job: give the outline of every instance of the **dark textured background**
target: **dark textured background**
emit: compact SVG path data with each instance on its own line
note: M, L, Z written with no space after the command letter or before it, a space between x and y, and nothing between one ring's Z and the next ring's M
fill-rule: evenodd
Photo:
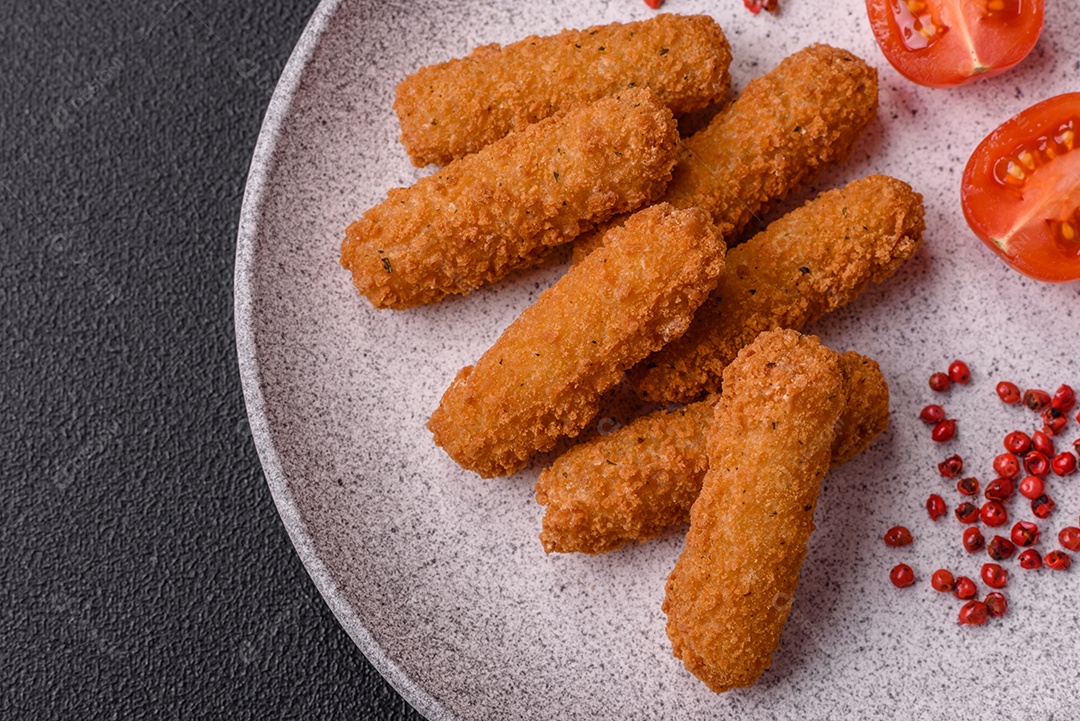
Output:
M337 625L292 550L268 493L247 426L235 357L232 317L232 274L236 227L248 164L273 86L316 1L278 0L245 6L212 0L94 2L8 3L0 21L0 287L3 301L0 540L0 669L0 718L419 718L376 673Z

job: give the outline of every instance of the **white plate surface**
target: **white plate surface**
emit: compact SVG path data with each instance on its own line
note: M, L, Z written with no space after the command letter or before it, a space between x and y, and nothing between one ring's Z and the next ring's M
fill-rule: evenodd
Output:
M1052 389L1064 381L1080 387L1078 287L1039 285L1005 269L967 230L958 203L959 178L971 149L1000 122L1038 100L1080 87L1080 5L1048 2L1046 30L1031 58L1002 78L950 91L930 90L906 82L885 63L869 31L862 0L786 0L780 16L751 16L737 0L668 0L666 11L713 14L730 37L736 88L808 43L821 41L849 49L879 67L882 111L848 162L817 179L817 191L878 171L908 181L926 197L928 231L922 250L896 277L808 329L839 350L855 349L879 360L892 388L893 425L861 458L829 474L817 512L817 525L792 612L772 667L754 688L714 696L671 656L660 609L664 581L682 546L682 532L602 557L544 556L537 538L541 514L531 490L544 458L511 479L482 480L459 469L433 443L423 425L456 371L476 358L564 267L555 263L466 297L407 312L373 312L336 262L344 227L393 188L420 178L397 141L398 126L391 107L395 83L419 66L461 55L479 44L652 15L641 0L523 2L482 0L324 1L298 45L271 102L248 181L237 251L236 288L237 344L250 419L271 491L299 554L340 622L363 651L416 708L432 719L837 718L1072 718L1080 705L1078 573L1024 572L1010 561L1009 617L976 630L954 623L959 603L929 589L928 575L941 565L976 578L982 561L959 550L960 525L951 518L932 525L922 508L929 492L941 492L953 508L959 497L936 473L935 462L956 450L985 484L1004 432L1035 427L1030 413L998 404L992 388L999 378ZM961 436L947 448L934 447L916 414L932 398L925 379L956 356L968 360L976 379L944 398L951 415L961 419ZM1080 480L1050 482L1060 510L1044 526L1043 552L1053 548L1058 528L1078 522ZM918 539L911 549L886 549L880 535L893 523L907 523ZM902 592L888 585L888 569L902 559L916 568L920 583ZM1031 518L1023 503L1013 502L1011 515Z

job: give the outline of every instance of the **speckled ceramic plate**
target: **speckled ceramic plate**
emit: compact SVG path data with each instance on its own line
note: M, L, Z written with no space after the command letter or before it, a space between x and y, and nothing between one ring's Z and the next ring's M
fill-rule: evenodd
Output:
M955 450L985 483L1003 432L1035 426L1032 416L996 402L993 383L1004 376L1024 385L1080 384L1078 287L1031 283L1000 265L965 228L958 201L959 179L969 152L997 124L1037 100L1077 88L1080 6L1048 2L1046 30L1032 57L1005 77L951 91L932 91L904 81L885 62L871 37L862 0L784 0L780 16L750 15L737 0L668 0L671 12L714 14L732 41L736 87L808 43L822 41L851 49L881 71L881 113L848 162L818 180L817 191L878 171L906 180L926 196L928 229L923 249L895 278L809 328L834 348L858 350L879 360L892 388L893 425L861 458L829 474L817 512L817 524L790 619L771 668L755 687L716 696L672 658L660 609L664 581L681 548L682 533L602 557L544 556L537 538L541 513L531 494L539 463L511 478L486 481L460 470L434 445L423 425L457 369L473 361L563 268L555 263L466 297L407 312L373 312L336 262L344 227L393 188L420 178L397 142L398 128L391 106L396 82L418 66L461 55L482 43L651 15L641 0L522 2L518 0L420 0L389 2L327 0L317 10L273 97L251 167L239 237L236 274L237 343L249 414L270 489L298 552L336 616L361 649L414 706L432 719L821 718L1074 717L1080 705L1077 573L1025 572L1010 561L1009 617L974 630L956 625L958 602L930 590L929 574L941 565L976 578L985 556L969 557L959 549L960 525L951 517L932 525L922 507L929 492L941 492L953 507L958 493L937 476L935 463ZM916 412L932 398L925 379L955 356L968 360L975 380L944 398L950 414L961 420L959 440L935 448ZM1043 526L1043 552L1080 509L1079 481L1050 481L1060 511ZM880 535L892 523L907 523L918 540L908 549L885 549ZM887 583L888 569L902 559L917 569L918 585L900 592ZM1031 517L1023 503L1013 502L1011 515Z

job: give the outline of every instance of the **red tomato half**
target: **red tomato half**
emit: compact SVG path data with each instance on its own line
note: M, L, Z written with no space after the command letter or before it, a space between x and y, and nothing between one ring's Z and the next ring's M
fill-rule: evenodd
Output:
M1033 48L1041 32L1044 20L1044 0L866 0L870 22L876 39L889 62L903 75L914 82L931 87L950 87L1004 72L1023 60Z
M1006 122L980 143L969 160L962 179L962 205L967 221L976 234L1011 267L1039 281L1064 282L1080 279L1080 141L1080 93L1071 93L1052 98L1032 106Z

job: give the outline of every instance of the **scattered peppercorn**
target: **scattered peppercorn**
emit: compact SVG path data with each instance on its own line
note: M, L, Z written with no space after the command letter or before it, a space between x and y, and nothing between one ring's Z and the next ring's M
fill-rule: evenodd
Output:
M1064 528L1059 532L1058 539L1061 546L1070 551L1080 551L1080 528L1070 526Z
M999 535L995 535L987 545L987 551L991 558L996 561L1004 560L1010 558L1014 555L1016 548L1014 544L1009 540Z
M1062 551L1058 550L1053 550L1046 554L1044 558L1044 562L1046 566L1054 570L1067 570L1071 564L1071 557Z
M1006 501L1011 498L1015 491L1015 487L1012 481L1006 478L999 478L990 482L985 489L984 495L986 499L1002 502Z
M930 388L936 392L943 392L948 390L951 386L952 381L947 374L938 372L931 375L929 379Z
M1023 454L1029 451L1031 447L1031 439L1027 434L1020 431L1013 431L1005 436L1003 443L1006 451L1015 454Z
M980 510L980 517L983 523L990 527L997 527L1006 524L1008 521L1007 511L1001 503L996 501L987 501Z
M1033 449L1049 457L1055 456L1056 451L1053 442L1048 434L1037 429L1031 436Z
M932 574L931 581L931 585L936 591L943 592L950 592L954 590L956 583L954 576L951 572L945 569L939 569Z
M1028 547L1033 545L1038 542L1040 534L1039 528L1036 524L1026 521L1020 521L1013 525L1011 532L1011 539L1017 546Z
M1046 519L1053 513L1056 508L1056 503L1046 495L1044 494L1031 501L1031 506L1033 514L1040 519Z
M958 455L953 455L938 464L939 473L946 478L956 478L963 470L964 465L962 458Z
M1064 477L1075 472L1077 467L1077 461L1076 457L1072 452L1064 451L1054 456L1051 462L1052 469L1056 475Z
M963 606L959 613L958 620L961 625L983 625L987 621L988 615L988 608L982 601L972 600Z
M960 384L967 384L970 380L970 371L966 363L960 360L955 360L948 366L948 376L951 381Z
M977 593L977 587L974 581L965 576L956 577L953 593L955 597L961 600L965 600L973 598Z
M898 564L892 570L890 574L890 581L898 588L908 587L914 583L915 579L914 573L910 566L906 564Z
M933 429L931 435L933 441L941 443L949 441L955 437L957 428L957 421L954 419L950 419L937 424Z
M1038 551L1032 548L1024 551L1018 556L1018 563L1022 568L1030 570L1041 568L1042 564L1042 559Z
M1021 482L1019 488L1019 494L1028 499L1033 500L1043 495L1045 491L1045 486L1044 482L1041 478L1032 475L1024 478Z
M978 506L970 502L963 502L956 507L955 512L956 517L961 523L968 524L974 523L978 520L980 512Z
M1010 453L1003 453L996 456L993 463L993 467L995 471L1000 477L1008 479L1015 479L1019 476L1020 470L1020 463L1014 454Z
M989 615L993 617L1001 617L1005 615L1007 611L1007 602L1005 596L999 592L991 592L986 597L984 602L987 608Z
M985 547L985 539L980 529L976 527L970 527L964 531L962 539L964 548L970 553L975 553Z
M996 387L996 392L1001 400L1005 403L1011 405L1019 403L1021 399L1020 389L1013 383L1006 381L1000 381Z
M936 425L944 421L946 417L944 410L941 405L933 404L929 404L922 409L919 415L920 419L925 423L929 425Z
M979 489L979 483L976 477L968 477L959 480L957 483L957 489L962 495L971 496L977 496Z
M982 565L981 574L982 579L989 587L997 589L1004 588L1007 584L1007 571L998 564L994 563L986 563Z
M1022 402L1026 407L1035 412L1040 412L1051 404L1051 398L1049 394L1043 390L1033 389L1029 389L1024 392Z
M1032 450L1025 454L1023 460L1023 465L1026 472L1030 475L1044 477L1050 472L1050 461L1048 457L1039 451Z
M1051 406L1065 413L1071 410L1076 405L1076 396L1074 391L1070 386L1062 384L1057 390L1051 400Z
M892 526L884 535L884 540L885 544L891 547L900 547L910 545L913 541L912 535L906 527L900 526Z
M1051 407L1042 412L1041 417L1043 424L1043 432L1050 436L1055 436L1061 433L1064 429L1068 420L1067 416L1060 410Z
M937 494L931 494L928 498L926 504L927 511L932 521L936 521L947 513L947 508L945 503L941 496Z

